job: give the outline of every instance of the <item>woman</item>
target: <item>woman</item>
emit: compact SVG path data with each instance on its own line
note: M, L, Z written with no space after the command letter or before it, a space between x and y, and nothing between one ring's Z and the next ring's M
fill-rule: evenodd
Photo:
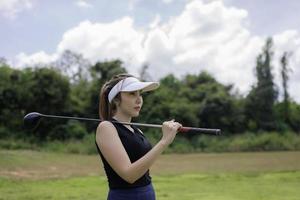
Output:
M149 174L149 169L154 162L158 157L174 139L178 129L182 126L178 122L170 121L164 122L162 126L162 136L159 142L153 148L140 130L134 126L124 125L115 122L125 122L131 122L132 118L138 116L143 104L142 92L153 90L158 88L159 84L155 82L142 82L130 75L122 74L114 77L102 87L100 95L100 105L99 109L100 117L104 121L99 124L96 134L96 143L98 151L101 157L108 180L109 186L108 200L155 200L155 193L151 183L151 178Z

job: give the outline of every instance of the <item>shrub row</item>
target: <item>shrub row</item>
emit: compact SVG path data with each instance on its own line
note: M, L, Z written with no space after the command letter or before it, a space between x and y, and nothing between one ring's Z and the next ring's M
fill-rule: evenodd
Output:
M212 136L204 135L195 136L189 139L178 135L175 140L164 153L184 153L207 152L229 152L252 151L295 151L300 150L300 135L291 132L281 133L274 132L250 133L235 135ZM36 142L33 140L15 139L9 138L0 140L0 149L28 149L44 151L49 151L82 154L96 154L97 152L95 144L95 134L88 134L80 139L72 139L64 141L49 141L41 143ZM152 144L154 144L160 139L160 133L145 133Z

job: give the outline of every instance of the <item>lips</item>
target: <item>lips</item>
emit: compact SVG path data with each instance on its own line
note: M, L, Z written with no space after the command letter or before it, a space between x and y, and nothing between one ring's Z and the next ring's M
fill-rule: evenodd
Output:
M133 108L136 110L140 110L142 108L139 106Z

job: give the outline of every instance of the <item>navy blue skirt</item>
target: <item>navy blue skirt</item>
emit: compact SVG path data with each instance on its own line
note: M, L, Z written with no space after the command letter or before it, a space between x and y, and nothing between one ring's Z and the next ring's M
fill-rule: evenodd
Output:
M155 200L155 193L152 184L151 184L141 187L126 189L110 189L109 191L107 200Z

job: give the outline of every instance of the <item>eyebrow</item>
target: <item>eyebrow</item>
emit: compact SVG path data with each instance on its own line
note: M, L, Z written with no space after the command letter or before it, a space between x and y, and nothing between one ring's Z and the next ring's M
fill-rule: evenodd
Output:
M134 93L139 92L141 95L142 91L143 90L138 90L134 91L130 91L127 93Z

